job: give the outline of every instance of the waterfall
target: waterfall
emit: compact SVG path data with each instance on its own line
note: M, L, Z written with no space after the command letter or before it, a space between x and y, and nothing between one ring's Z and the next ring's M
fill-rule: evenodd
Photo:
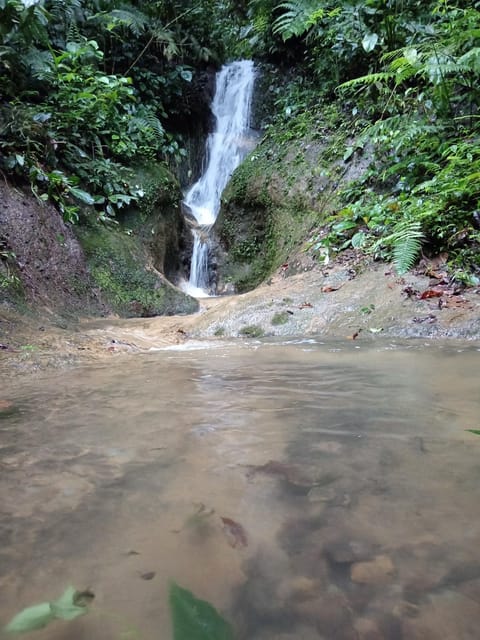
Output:
M219 212L221 195L231 175L252 147L249 131L250 111L254 79L254 66L252 61L241 60L223 66L216 76L216 88L212 106L215 123L214 131L208 137L206 144L206 168L202 176L186 193L183 203L184 208L192 225L193 247L189 281L182 286L186 292L197 297L205 297L210 294L209 269L208 259L211 243L210 232Z

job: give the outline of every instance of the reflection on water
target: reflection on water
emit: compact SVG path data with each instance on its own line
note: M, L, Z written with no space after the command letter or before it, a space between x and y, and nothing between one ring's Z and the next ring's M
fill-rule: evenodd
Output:
M242 346L116 358L109 365L80 369L23 383L2 383L2 398L13 403L14 410L0 414L0 621L5 622L23 606L57 597L69 583L96 592L92 613L69 624L60 623L36 634L37 640L171 639L166 599L169 578L211 602L232 621L240 640L304 639L425 640L477 638L480 619L480 509L477 492L480 479L480 438L465 431L479 426L478 350L468 344L463 350L448 346L364 347L308 343ZM246 544L236 544L221 518L233 520L244 528Z

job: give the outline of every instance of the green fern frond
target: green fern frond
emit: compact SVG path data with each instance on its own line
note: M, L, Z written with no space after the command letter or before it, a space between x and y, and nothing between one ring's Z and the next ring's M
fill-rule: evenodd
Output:
M136 116L131 119L129 127L130 130L142 130L153 135L157 144L163 144L165 132L163 126L158 118L152 113L145 111L142 115Z
M392 73L388 72L378 72L376 73L372 73L365 76L354 78L350 80L339 85L338 89L347 89L355 87L359 85L363 85L367 86L380 82L386 81L394 77Z
M325 16L325 12L324 8L318 6L318 2L310 0L294 0L282 2L277 6L277 10L284 10L274 21L272 29L273 33L281 35L284 41L295 36L300 36L305 33L321 19Z
M390 245L392 249L393 262L398 273L402 275L412 267L416 261L420 253L424 235L421 226L420 220L402 220L395 225L390 235L383 239L382 244Z
M91 20L95 20L104 23L105 27L109 32L119 27L127 28L134 36L139 36L144 32L149 20L145 13L131 5L126 5L123 7L119 7L110 11L100 12L89 18Z
M67 30L66 39L67 45L72 43L76 44L80 44L83 42L83 38L78 27L78 24L72 21L69 26Z
M480 47L474 47L462 56L457 60L458 68L461 72L467 71L472 71L476 73L480 73Z
M110 12L110 17L119 25L125 26L135 35L139 35L144 31L148 21L148 17L141 11L129 5L128 8L123 8L115 9Z
M174 32L164 29L163 27L159 27L152 32L156 45L162 49L163 54L169 61L179 54L180 50L175 38Z
M81 8L81 0L50 0L48 7L50 13L53 19L58 22L60 21L65 22L73 20L77 11Z

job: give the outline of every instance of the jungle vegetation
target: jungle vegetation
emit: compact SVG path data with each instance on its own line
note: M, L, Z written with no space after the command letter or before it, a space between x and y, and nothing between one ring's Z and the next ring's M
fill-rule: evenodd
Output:
M446 253L453 276L469 285L480 283L480 150L479 141L480 1L428 0L420 3L412 0L242 0L238 1L186 0L0 0L0 168L4 175L29 185L37 198L54 202L68 222L77 222L80 208L85 206L100 219L113 220L120 209L139 202L145 194L135 180L134 166L155 160L176 167L185 153L183 122L192 117L191 86L196 72L235 57L253 57L282 69L278 84L271 87L275 108L266 124L266 137L295 139L339 129L345 133L339 153L346 163L356 154L367 154L372 158L364 175L340 194L341 206L329 220L320 222L315 245L333 252L351 246L395 261L400 273L411 267L422 253Z

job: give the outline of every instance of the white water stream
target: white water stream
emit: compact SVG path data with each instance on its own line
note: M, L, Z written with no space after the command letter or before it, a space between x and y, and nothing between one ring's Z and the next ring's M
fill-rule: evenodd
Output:
M231 175L252 147L252 140L249 134L250 111L255 73L253 62L248 60L241 60L223 66L216 76L216 90L212 105L212 110L216 122L214 132L209 135L206 145L206 168L203 174L187 193L183 203L185 208L195 221L192 231L194 240L189 281L182 286L186 292L197 297L207 297L210 293L210 286L208 268L208 259L211 242L210 232L219 212L221 195Z

